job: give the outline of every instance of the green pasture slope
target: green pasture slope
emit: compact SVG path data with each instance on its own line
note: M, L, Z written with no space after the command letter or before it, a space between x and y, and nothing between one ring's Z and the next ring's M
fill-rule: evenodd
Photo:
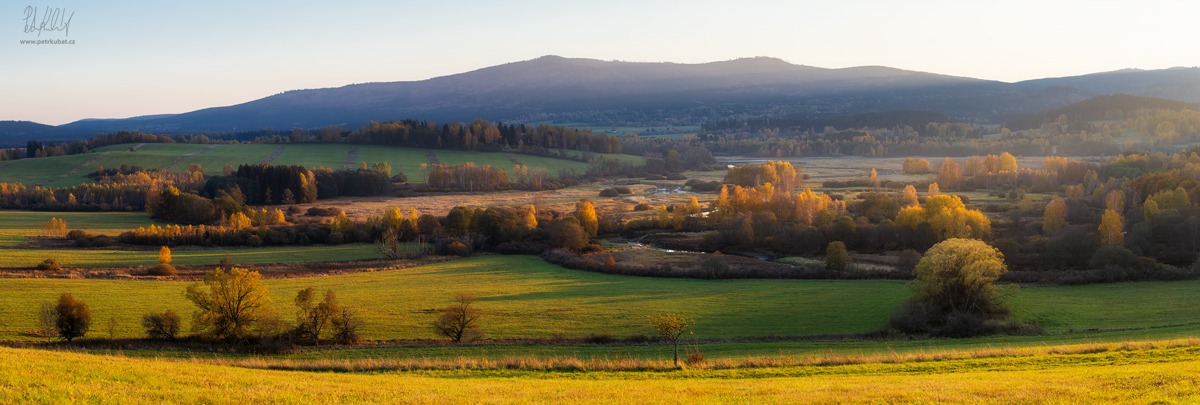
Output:
M436 317L436 309L448 305L456 292L471 292L480 297L478 307L486 313L483 329L488 336L545 338L557 334L574 337L601 334L620 336L651 333L646 316L660 312L680 312L698 320L692 329L699 337L714 338L778 335L850 334L884 329L891 314L910 293L904 282L884 280L694 280L616 276L565 269L529 256L485 256L414 268L324 277L265 280L278 311L289 313L294 292L307 287L335 291L343 305L358 309L365 321L364 336L369 339L434 338L427 325ZM1050 332L1099 328L1143 328L1196 322L1193 309L1200 305L1200 281L1104 284L1084 286L1023 288L1011 302L1017 319L1042 319ZM121 323L120 336L139 336L136 320L146 312L170 309L189 314L193 308L181 297L187 282L48 279L2 279L0 289L12 293L0 295L0 317L7 325L0 339L28 339L13 332L32 329L36 305L67 291L91 306L94 319L116 318ZM1163 333L1191 333L1196 329L1166 329Z
M524 155L508 152L479 152L409 148L371 145L325 144L253 144L221 145L204 153L196 153L212 145L186 144L151 144L142 145L135 151L128 151L134 144L110 145L85 154L20 160L0 169L0 182L18 182L29 185L57 178L104 153L108 153L72 175L48 184L53 187L70 186L86 182L85 175L101 167L116 168L123 164L148 168L164 168L183 156L191 153L170 170L176 172L186 171L191 164L199 164L210 174L220 174L225 163L235 167L244 164L257 164L270 157L282 146L284 151L269 163L276 165L300 165L306 167L326 167L339 170L347 163L351 147L358 149L357 158L350 163L354 169L365 161L368 165L384 161L392 165L394 174L402 170L413 183L424 182L419 165L430 163L427 153L434 153L440 163L449 164L471 163L499 167L510 171L514 164L509 155L530 168L544 168L553 176L557 176L561 169L572 169L581 174L587 170L587 163L569 160ZM627 155L601 155L606 157L639 163L643 158Z

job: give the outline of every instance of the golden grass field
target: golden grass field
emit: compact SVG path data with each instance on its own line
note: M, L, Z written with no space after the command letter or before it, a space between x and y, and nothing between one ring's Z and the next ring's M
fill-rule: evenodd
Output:
M107 403L118 404L169 403L257 404L350 403L412 403L423 404L470 403L520 404L533 403L711 403L715 404L832 403L1020 404L1041 403L1084 404L1156 404L1195 403L1200 397L1196 374L1200 373L1200 349L1191 342L1178 346L1160 345L1129 346L1062 354L1009 355L943 360L718 369L694 368L660 371L586 371L576 368L534 370L513 362L507 369L461 369L422 371L319 372L260 369L182 360L165 360L0 347L0 403Z

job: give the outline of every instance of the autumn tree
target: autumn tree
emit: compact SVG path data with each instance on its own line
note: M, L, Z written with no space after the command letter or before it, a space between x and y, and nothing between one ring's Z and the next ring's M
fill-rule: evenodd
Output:
M937 184L941 184L953 189L956 189L962 175L962 168L954 159L947 157L942 164L937 177ZM930 195L933 195L932 190Z
M595 208L591 201L585 199L576 203L576 210L574 216L576 218L588 237L594 237L597 235L598 227L598 221Z
M482 313L471 306L477 299L470 293L458 293L455 297L455 303L445 308L439 317L432 325L435 332L450 339L456 343L460 343L464 340L472 341L482 337L482 332L479 328L479 323Z
M1043 220L1043 231L1052 235L1058 232L1065 223L1067 208L1064 200L1056 198L1046 205Z
M245 337L250 328L271 315L271 308L266 286L261 285L261 275L256 271L251 271L241 268L234 268L228 271L218 269L206 274L203 281L206 288L197 283L186 288L185 297L196 305L197 309L193 316L193 328L198 332L215 338L234 339Z
M1120 213L1124 213L1125 200L1123 191L1119 190L1112 190L1107 193L1105 197L1106 209Z
M91 324L91 318L90 311L87 304L76 300L69 293L62 293L55 308L55 326L59 335L69 343L75 338L83 336L89 331Z
M905 189L902 191L902 195L900 200L900 204L905 207L919 205L919 200L916 189L911 185L906 185Z
M159 251L157 260L161 264L170 264L172 261L171 253L170 249L166 246L162 246Z
M673 359L675 367L679 367L678 356L678 345L680 338L695 321L680 314L669 314L656 314L649 316L651 324L658 332L664 341L671 343L674 347L673 352Z
M724 255L718 251L711 255L711 257L704 261L701 266L701 271L711 279L715 279L724 275L731 267L724 257ZM613 258L610 254L609 259Z
M904 330L940 333L954 335L971 335L982 323L981 318L993 318L1007 315L1007 310L1001 306L998 293L992 284L1007 271L1002 255L998 250L980 240L955 238L943 241L930 248L924 255L915 270L918 287L915 295L907 302L903 315L893 319L893 326ZM962 328L964 323L974 324L966 330L948 330L951 326Z
M940 189L937 182L932 182L928 187L927 196L931 196L929 197L940 195Z
M879 182L876 169L872 168L869 175L869 183L873 185L874 187L878 188L879 186Z
M928 160L922 159L906 158L902 166L903 172L907 174L924 174L930 172L930 164Z
M1098 231L1103 246L1124 246L1123 221L1123 217L1115 211L1111 210L1106 210L1102 218Z
M850 257L843 242L839 241L828 243L826 250L826 256L825 267L830 270L840 273L848 269L850 262Z

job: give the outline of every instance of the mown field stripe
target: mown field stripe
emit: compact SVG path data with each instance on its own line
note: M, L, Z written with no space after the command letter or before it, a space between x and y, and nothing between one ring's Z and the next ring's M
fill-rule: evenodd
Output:
M216 145L211 145L205 148L198 151L189 153L183 154L176 158L173 162L162 168L163 171L169 171L179 164L184 160L191 156L204 153L212 150L221 145L218 144Z
M66 173L57 177L35 184L35 186L42 186L59 180L64 179L78 172L88 166L96 162L105 156L112 152L111 151L107 151L99 154L92 159L80 165Z

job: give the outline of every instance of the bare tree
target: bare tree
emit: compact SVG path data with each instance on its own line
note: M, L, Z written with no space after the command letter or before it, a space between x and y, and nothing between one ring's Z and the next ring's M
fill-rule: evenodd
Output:
M674 346L674 365L678 368L678 344L681 336L695 321L680 314L654 314L649 317L652 325L659 333L662 338Z
M401 246L402 248L400 233L394 228L388 228L375 243L376 249L388 259L394 260L401 258Z
M151 313L143 316L142 324L145 329L148 338L153 339L159 339L174 340L179 332L181 325L181 318L172 310L168 310L163 313Z
M321 334L336 316L340 316L342 312L335 295L333 291L326 291L322 302L315 302L315 290L310 287L299 292L294 300L298 308L296 332L299 336L308 338L319 344Z
M52 302L43 302L39 308L37 313L38 319L39 334L46 336L48 341L52 336L57 336L56 321L56 305Z
M352 344L357 343L360 339L358 330L362 325L362 320L350 310L344 308L337 314L335 314L331 320L331 331L333 334L333 339L336 343L343 344Z
M481 316L480 312L471 307L476 299L471 293L458 293L455 297L456 303L444 309L442 315L433 323L433 327L438 334L449 338L458 344L465 340L472 341L481 337L483 333L477 328Z

